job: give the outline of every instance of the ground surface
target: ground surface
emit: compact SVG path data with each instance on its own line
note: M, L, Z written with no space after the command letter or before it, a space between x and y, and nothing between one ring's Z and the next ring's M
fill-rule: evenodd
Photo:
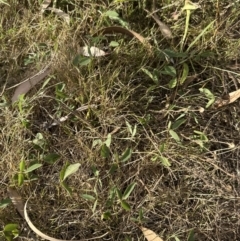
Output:
M28 211L32 221L42 232L59 239L87 239L107 234L99 240L145 240L139 226L151 229L165 241L181 240L239 240L240 232L239 146L240 110L239 99L231 104L218 108L213 104L206 108L208 100L220 98L239 88L240 67L238 63L240 46L239 19L239 1L199 1L201 7L192 12L186 39L182 44L185 29L186 11L176 17L184 5L184 1L157 0L156 8L158 17L170 27L173 35L172 39L164 38L157 24L145 10L152 11L152 1L71 1L58 1L58 7L70 15L70 26L53 14L40 13L41 5L35 1L11 1L6 5L0 2L0 90L1 94L0 117L0 199L8 198L7 186L15 186L25 202L30 196ZM97 39L92 37L96 31L104 27L125 24L119 20L115 20L103 14L110 10L117 12L120 18L133 30L145 37L151 45L151 49L137 40L123 35L109 36L97 43ZM50 63L51 72L41 83L37 85L18 102L11 104L11 97L14 91L11 87L34 75ZM9 223L19 224L20 240L30 240L33 234L16 211L14 205L10 204L0 210L0 224L1 230ZM111 54L104 57L85 59L78 55L79 47L86 45L102 48L112 41L118 42L119 46L110 48ZM79 169L64 181L72 190L71 196L61 183L60 173L67 164L81 163ZM43 165L29 173L24 172L34 161ZM21 172L19 168L21 160L26 166ZM59 119L67 115L68 119L62 123ZM207 96L198 89L209 91Z

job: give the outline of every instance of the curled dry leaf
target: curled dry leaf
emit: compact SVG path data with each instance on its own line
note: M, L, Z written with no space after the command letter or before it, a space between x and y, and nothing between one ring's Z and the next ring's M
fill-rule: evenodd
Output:
M44 68L44 69L40 71L35 75L21 82L19 86L16 89L12 98L12 103L16 101L21 94L25 94L38 83L42 80L48 75L50 74L51 70L49 66L49 65Z
M156 233L151 230L144 227L140 227L140 228L142 231L145 238L149 241L163 241Z
M100 30L96 32L93 36L94 37L95 37L101 34L109 34L120 33L131 37L135 37L137 39L146 46L147 46L149 50L151 50L151 46L144 37L143 37L139 34L132 30L126 29L122 27L118 26L113 26L111 27L107 27Z
M48 7L46 10L50 10L55 13L55 14L61 18L68 24L70 24L70 18L69 14L66 13L59 9L55 8Z
M42 13L48 8L51 3L51 0L45 0L42 2L41 9L41 13Z
M171 31L169 27L159 19L156 13L152 13L152 15L150 12L150 15L156 22L157 23L162 34L165 38L173 38L172 32ZM146 11L149 13L147 10Z
M220 108L221 107L229 104L235 102L239 97L240 99L240 89L237 90L232 92L226 95L219 99L214 103L214 107L216 108Z
M92 46L93 47L85 46L84 47L80 47L80 54L84 55L82 56L85 56L89 57L87 56L99 57L104 56L109 54L100 49L96 47Z

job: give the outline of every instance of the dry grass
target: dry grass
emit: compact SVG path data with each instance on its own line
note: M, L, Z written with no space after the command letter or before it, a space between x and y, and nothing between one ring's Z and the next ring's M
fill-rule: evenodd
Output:
M194 230L195 240L237 240L240 234L239 211L239 118L240 114L239 101L221 109L206 109L203 113L199 112L200 107L206 108L207 99L199 92L199 88L208 88L216 96L220 97L239 88L237 63L239 52L238 12L239 2L224 9L229 4L216 1L199 2L203 6L192 14L185 50L207 25L215 19L214 27L208 30L185 57L173 57L175 68L181 77L183 62L189 66L189 76L197 75L184 87L178 86L171 89L168 85L171 78L159 72L167 65L172 65L161 52L167 49L180 53L180 41L184 31L185 17L184 12L175 22L171 17L171 13L183 6L182 0L160 11L159 15L171 28L175 37L171 40L163 39L158 28L152 19L146 17L145 7L150 9L151 1L116 3L88 0L71 6L71 26L53 16L42 16L39 12L39 5L30 1L21 4L14 1L9 1L9 6L0 4L0 89L2 93L0 111L0 146L1 154L0 177L0 194L2 198L8 198L7 189L8 185L15 185L25 200L31 196L29 207L30 216L34 224L42 231L53 237L63 239L83 239L97 237L107 233L101 240L145 240L138 226L143 225L157 233L165 240L188 240L189 231ZM88 36L104 26L114 25L113 21L103 17L98 11L116 10L133 30L148 38L154 49L152 55L137 41L122 37L115 39L121 43L110 56L94 59L89 65L76 67L72 63L79 47L93 40ZM27 77L34 75L53 59L51 79L42 89L40 84L27 95L22 103L22 111L17 104L11 105L12 89L7 89ZM21 231L20 240L30 240L31 235L21 217L17 216L14 206L10 205L0 211L0 223L2 228L9 223L18 223ZM19 172L19 163L23 158L27 164L34 160L44 165L33 173L39 178L34 181L27 181L19 188L13 177ZM80 169L68 179L68 185L74 190L71 197L60 184L59 177L61 169L67 161L71 163L81 163ZM122 208L117 195L111 201L109 197L116 188L123 192L132 182L137 184L127 201L132 209L128 212ZM101 146L92 144L97 140L106 141L109 132L112 136L109 158L101 157ZM169 133L169 122L174 123L180 116L186 122L174 130L181 139L181 143L175 141ZM152 81L141 69L145 68L152 72L155 68L159 73L159 86ZM61 157L52 165L45 163L41 157L50 153L56 153ZM45 148L37 148L32 142L38 133L42 133L45 141ZM131 148L132 152L131 158L125 162L119 162L115 155L121 155L127 148ZM45 127L44 123L50 124L55 120L70 113L68 120L50 128ZM136 135L132 137L126 122L137 127ZM96 197L96 202L82 198L83 193ZM160 157L167 158L172 166L165 166ZM200 131L207 140L203 141L194 131ZM159 8L167 5L170 1L161 1ZM86 109L78 112L72 111L87 105ZM110 214L109 219L103 219L104 214ZM109 172L114 167L118 167L114 173ZM59 7L67 7L66 2Z

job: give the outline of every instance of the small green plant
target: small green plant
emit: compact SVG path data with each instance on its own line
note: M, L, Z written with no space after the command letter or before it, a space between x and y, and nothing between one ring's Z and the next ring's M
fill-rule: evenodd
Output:
M78 171L79 167L80 167L80 163L70 164L67 162L63 167L60 173L60 183L65 190L71 195L72 195L72 189L67 185L66 181L67 177L68 177Z
M28 168L26 168L26 162L23 160L22 159L19 165L19 173L17 174L18 184L20 186L22 186L25 180L36 180L37 178L36 176L32 174L33 171L41 167L42 165L41 163L35 162L30 163Z
M132 210L131 209L131 208L128 202L126 201L134 189L136 185L136 183L133 183L129 185L125 190L123 194L122 193L119 189L116 189L116 191L119 201L121 204L122 208L128 211Z
M19 232L18 225L16 224L7 224L6 226L5 224L3 231L0 231L0 238L2 235L5 239L6 238L7 241L12 241L19 236Z
M200 88L199 91L204 94L207 99L208 99L208 103L206 104L205 108L209 108L215 101L215 97L214 95L209 89L205 88Z

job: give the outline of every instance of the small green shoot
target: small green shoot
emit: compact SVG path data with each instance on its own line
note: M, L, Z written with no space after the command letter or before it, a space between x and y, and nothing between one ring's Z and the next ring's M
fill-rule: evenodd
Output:
M121 162L125 162L129 160L131 157L132 153L132 149L131 148L127 148L124 153L123 153L121 157L119 157L119 159Z
M181 52L182 52L185 41L187 36L189 25L190 18L191 14L191 10L192 11L200 7L196 4L191 2L192 1L186 0L185 0L185 4L183 8L182 9L182 10L186 10L186 13L185 28L183 37L181 41L181 47L180 45Z
M110 155L110 150L108 146L107 146L105 142L101 147L101 157L106 158L108 158Z
M205 107L205 108L209 108L215 101L215 97L214 95L209 89L205 88L200 88L199 91L204 94L207 99L209 100Z
M133 139L136 134L137 130L137 125L135 124L133 128L132 128L131 124L127 121L126 120L126 124L128 131L131 135L131 139Z
M174 130L170 129L169 132L169 133L174 140L178 143L180 143L181 140L180 139L178 135Z
M175 88L177 84L177 72L175 68L176 67L171 66L167 65L169 66L165 66L164 69L165 70L160 71L160 73L173 77L169 82L169 88Z
M67 185L65 181L67 177L68 178L71 175L78 171L79 168L81 164L79 163L72 164L66 163L63 167L61 171L60 172L60 182L61 184L70 195L72 194L72 189Z
M158 85L159 84L159 80L157 71L155 68L152 73L148 70L146 68L142 68L142 71L152 79L155 85Z
M35 139L31 142L35 145L37 145L35 146L44 150L47 144L46 140L45 139L42 134L43 133L37 133Z
M127 210L125 211L130 211L131 209L130 205L128 204L126 200L130 195L134 189L136 185L136 183L133 183L129 185L126 189L122 195L122 192L118 189L116 189L116 192L119 200L123 209Z
M134 189L136 185L136 183L133 183L129 185L124 192L123 197L122 195L122 200L126 200L130 195Z
M36 178L30 178L34 175L29 175L35 170L41 167L43 165L40 163L34 162L30 163L30 165L27 169L26 166L26 162L23 160L21 160L19 166L19 173L17 175L18 182L18 186L22 186L25 180L36 180Z
M185 62L183 65L183 70L182 75L179 81L180 85L182 85L184 83L188 76L189 72L189 67Z
M6 226L5 224L3 231L2 230L3 235L7 240L8 241L12 241L19 236L19 232L18 225L16 224L7 224Z
M104 14L104 16L106 16L110 18L111 20L115 20L116 21L121 25L126 28L128 28L128 23L124 21L120 18L118 13L116 11L108 10L110 11L106 11Z

